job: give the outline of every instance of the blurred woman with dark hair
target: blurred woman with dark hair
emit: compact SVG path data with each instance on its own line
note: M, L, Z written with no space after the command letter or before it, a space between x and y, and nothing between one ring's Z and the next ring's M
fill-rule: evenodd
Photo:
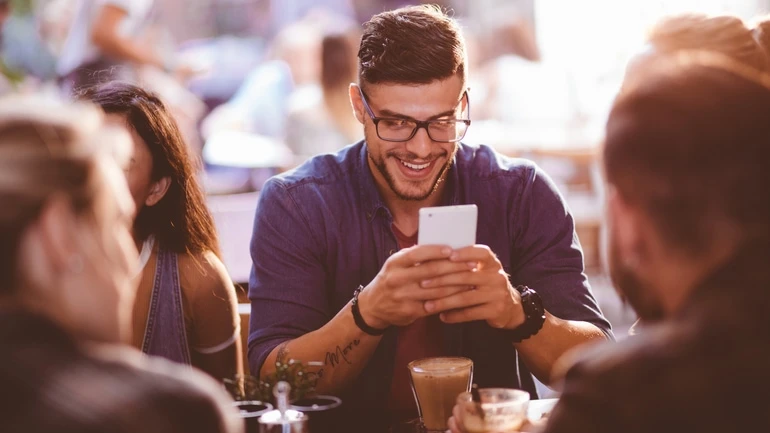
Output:
M104 128L103 116L95 106L73 106L18 97L0 102L0 273L0 424L3 433L40 432L150 432L154 433L237 432L242 428L222 387L202 373L176 367L169 361L144 357L135 349L121 345L130 339L132 310L136 289L130 278L137 265L137 252L130 235L134 206L118 162L126 160L131 137L123 130Z
M132 228L134 240L141 253L137 276L139 287L133 313L134 325L134 345L146 353L164 357L181 363L194 365L217 379L228 378L242 373L240 326L235 289L220 258L217 237L212 217L204 202L204 195L196 177L196 171L177 126L163 103L154 95L130 84L112 82L85 91L83 97L101 106L110 121L129 127L133 140L133 153L126 177L138 211Z
M360 36L356 28L345 32L335 33L326 35L321 42L321 58L320 91L315 100L299 103L295 100L288 113L286 143L301 161L318 153L333 152L363 138L363 130L353 114L348 95L348 88L350 84L357 81L357 40Z

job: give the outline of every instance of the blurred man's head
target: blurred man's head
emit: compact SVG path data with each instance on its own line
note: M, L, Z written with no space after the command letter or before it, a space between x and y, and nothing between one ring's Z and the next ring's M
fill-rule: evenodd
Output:
M747 242L770 238L770 171L767 166L770 161L770 78L725 57L700 53L683 54L664 60L629 82L615 104L608 120L604 162L609 189L608 206L610 229L610 267L615 284L643 319L656 320L682 306L689 292L709 271L729 258Z

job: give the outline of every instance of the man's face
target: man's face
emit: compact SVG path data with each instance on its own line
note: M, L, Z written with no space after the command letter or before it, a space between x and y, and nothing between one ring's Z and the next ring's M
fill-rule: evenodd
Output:
M382 190L390 190L399 200L420 201L427 199L439 186L452 162L457 149L457 143L446 143L434 141L430 138L424 128L418 130L415 136L405 142L389 142L379 138L374 123L364 107L357 89L350 93L358 119L364 124L364 133L368 150L369 164L376 181ZM461 118L465 117L467 99L463 98L464 92L464 83L458 75L448 79L420 85L388 84L367 85L366 95L369 106L376 117L398 118L413 120L427 120Z
M640 230L635 225L641 220L632 216L633 209L622 203L616 192L608 194L607 216L608 226L608 266L611 279L620 296L631 305L641 319L646 322L651 322L663 319L664 311L662 304L655 291L650 285L650 281L654 279L654 275L644 278L644 274L651 273L649 269L645 269L641 263L639 242L643 242L639 237Z

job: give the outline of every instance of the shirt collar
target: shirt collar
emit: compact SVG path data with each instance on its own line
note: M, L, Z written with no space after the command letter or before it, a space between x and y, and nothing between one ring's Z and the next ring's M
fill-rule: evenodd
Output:
M363 209L366 213L367 221L371 222L380 210L389 211L382 198L378 189L373 175L368 164L368 148L364 139L359 144L360 151L358 157L358 163L356 164L359 192L363 205Z

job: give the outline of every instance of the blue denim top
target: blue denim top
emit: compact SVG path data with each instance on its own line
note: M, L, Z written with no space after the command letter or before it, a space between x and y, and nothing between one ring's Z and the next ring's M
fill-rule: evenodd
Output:
M182 299L182 291L179 281L177 253L164 249L161 244L158 249L156 270L142 349L144 353L154 356L159 356L186 365L191 365L191 359L186 329Z

